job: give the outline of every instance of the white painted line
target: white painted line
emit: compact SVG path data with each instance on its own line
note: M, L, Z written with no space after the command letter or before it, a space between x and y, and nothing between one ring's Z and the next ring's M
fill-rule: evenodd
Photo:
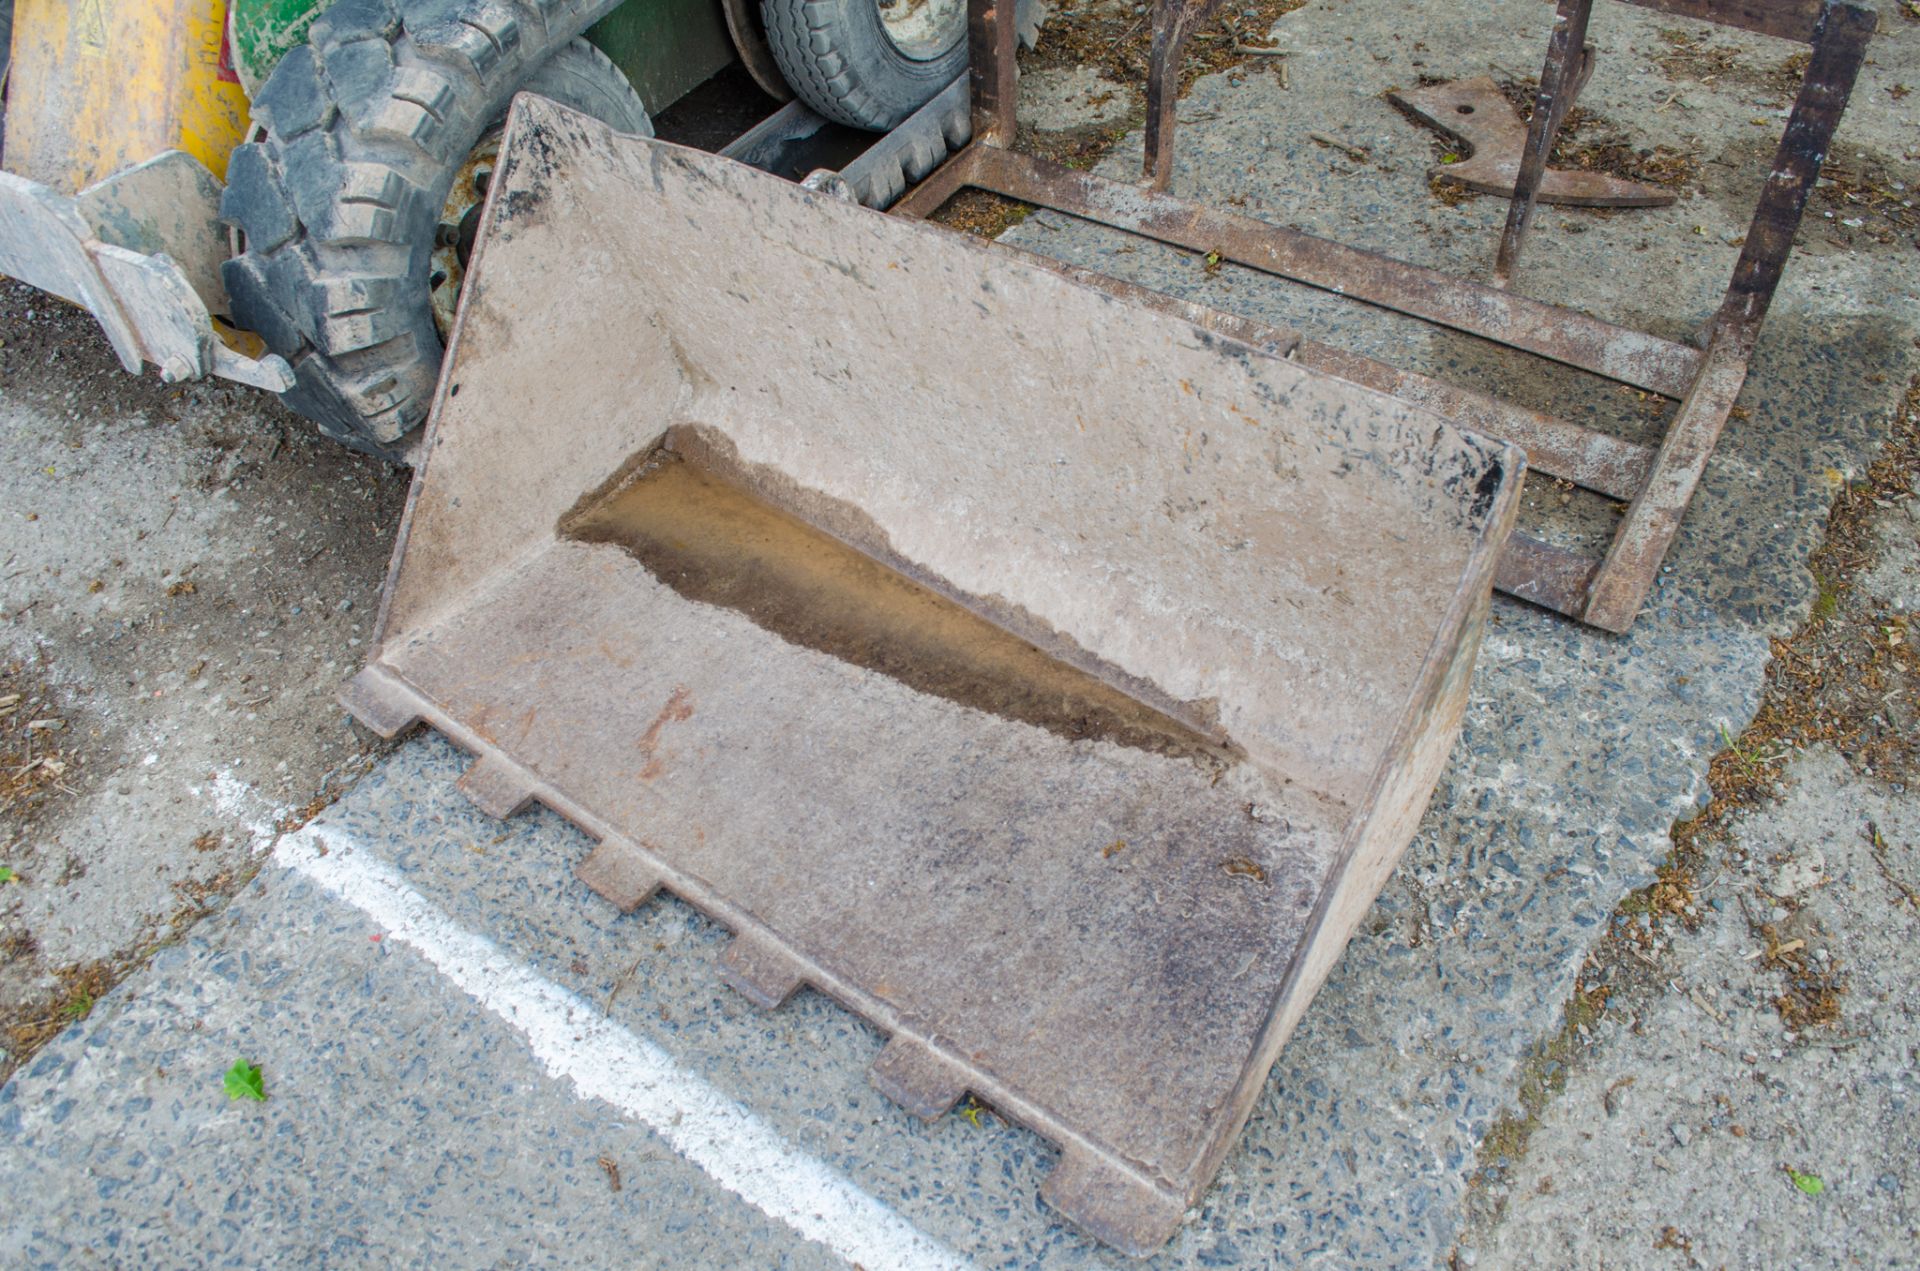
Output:
M274 807L252 786L233 776L230 771L222 770L214 774L210 788L190 785L189 792L196 796L208 799L218 813L236 819L249 836L251 850L258 855L274 841L279 821L293 810L287 806ZM153 763L158 756L150 755L143 763Z
M679 1065L657 1045L604 1017L596 1007L506 955L495 944L458 926L387 865L337 832L310 825L278 842L273 859L305 876L385 929L388 938L410 948L520 1035L551 1076L571 1082L583 1097L604 1100L639 1120L730 1192L850 1262L868 1268L966 1268L965 1261L820 1161L793 1146L749 1111Z

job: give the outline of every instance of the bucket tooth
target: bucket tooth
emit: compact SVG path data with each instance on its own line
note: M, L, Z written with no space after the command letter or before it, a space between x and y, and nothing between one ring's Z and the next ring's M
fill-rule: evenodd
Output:
M896 1036L886 1046L869 1069L869 1080L880 1093L916 1117L928 1121L936 1120L950 1110L967 1090L966 1071L942 1058L923 1043Z
M376 666L369 666L353 677L339 692L339 701L358 722L382 738L390 740L402 734L420 722L423 716L419 697L400 680Z
M658 872L635 845L623 839L610 838L600 843L575 869L576 878L624 913L632 912L649 899L659 890L662 881Z
M804 977L799 965L786 953L756 937L743 934L735 937L721 955L720 975L723 981L761 1008L772 1009L781 1005L803 985Z
M475 761L457 781L456 786L482 813L495 818L506 820L526 808L533 798L532 786L525 772L518 766L491 755L483 755Z
M1151 1184L1138 1175L1081 1149L1066 1149L1054 1171L1041 1183L1040 1194L1044 1201L1080 1230L1130 1256L1144 1257L1160 1250L1178 1229L1187 1207L1183 1198L1174 1192Z

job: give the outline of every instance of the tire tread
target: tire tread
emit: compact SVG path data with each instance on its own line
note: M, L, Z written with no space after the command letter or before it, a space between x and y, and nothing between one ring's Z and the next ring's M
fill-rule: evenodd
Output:
M348 446L395 459L405 436L425 419L443 351L427 299L425 277L433 225L453 173L514 92L618 0L459 0L445 18L413 31L393 0L338 0L313 24L308 41L283 57L254 102L258 138L235 149L221 217L244 236L244 250L222 266L235 317L293 365L296 383L282 399ZM632 110L644 121L644 111L627 87ZM595 50L594 56L619 82L617 71Z

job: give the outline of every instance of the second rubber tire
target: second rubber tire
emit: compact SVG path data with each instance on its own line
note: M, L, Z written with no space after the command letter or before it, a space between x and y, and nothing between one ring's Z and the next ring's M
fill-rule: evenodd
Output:
M916 54L902 48L889 34L875 0L760 0L767 41L794 93L822 116L852 127L881 131L895 127L967 69L968 51L964 3L948 38ZM1041 0L1017 0L1016 13L1021 44L1032 48L1045 12Z

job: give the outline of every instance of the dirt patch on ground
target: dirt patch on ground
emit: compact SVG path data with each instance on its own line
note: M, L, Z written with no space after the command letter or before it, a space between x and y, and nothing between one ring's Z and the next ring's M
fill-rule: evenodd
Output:
M1752 724L1714 762L1709 774L1716 797L1702 816L1676 829L1676 846L1695 852L1723 838L1725 821L1733 811L1776 793L1780 765L1788 754L1822 742L1831 745L1861 776L1904 785L1920 777L1920 654L1909 614L1893 611L1855 585L1855 579L1876 557L1874 516L1909 501L1920 474L1920 384L1911 387L1884 453L1861 481L1848 483L1835 471L1827 478L1840 486L1824 544L1809 561L1819 589L1808 623L1791 638L1775 640L1762 708Z
M84 865L72 856L59 857L36 851L35 835L44 818L56 816L80 794L89 768L82 744L89 733L75 701L54 689L44 658L12 658L0 663L0 1037L4 1037L5 1057L0 1057L0 1080L61 1029L83 1017L118 977L100 963L70 965L50 973L43 967L38 942L20 914L27 888L67 885L84 873Z
M1143 90L1151 53L1152 9L1129 3L1093 3L1059 11L1048 20L1037 46L1028 56L1035 66L1079 66L1096 68L1108 77ZM1221 7L1208 23L1193 34L1181 70L1180 87L1183 94L1201 76L1232 68L1276 65L1281 59L1275 57L1265 34L1283 16L1304 6L1307 0L1254 0Z
M1920 211L1915 204L1920 195L1920 167L1853 144L1837 145L1823 165L1795 240L1795 251L1832 252L1912 251L1920 248ZM1751 137L1741 138L1705 161L1700 170L1699 192L1716 202L1735 220L1746 221L1751 217L1762 179L1775 157L1778 131L1755 128Z
M327 442L268 395L215 381L175 385L125 373L86 314L15 283L0 290L0 726L0 896L0 1080L151 951L241 887L281 824L344 788L369 755L331 697L363 655L408 476Z
M1744 49L1716 37L1712 30L1663 29L1659 33L1661 47L1651 55L1654 63L1668 79L1709 85L1728 84L1754 90L1783 107L1790 104L1800 88L1811 54L1804 49L1776 62L1760 64Z
M1821 176L1808 206L1806 231L1821 237L1828 246L1839 249L1862 249L1877 246L1920 250L1920 212L1915 209L1916 188L1920 188L1920 168L1898 164L1877 155L1859 154L1848 157L1834 156L1823 166Z
M123 972L109 963L96 962L64 968L56 976L57 983L53 992L8 1012L8 1020L4 1027L8 1047L18 1062L25 1062L42 1045L67 1027L85 1018L98 1000L122 978ZM18 964L29 961L33 952L31 947L19 950L8 947L5 968L10 974Z
M1889 246L1910 249L1920 246L1920 215L1913 206L1920 169L1843 143L1829 153L1809 204L1796 248L1858 250ZM1803 49L1776 61L1762 61L1724 35L1710 30L1663 29L1651 60L1674 86L1669 104L1682 103L1689 84L1735 86L1749 94L1756 105L1769 104L1776 113L1791 107L1800 91L1811 54ZM1751 119L1756 135L1709 159L1702 192L1728 206L1742 221L1750 216L1761 176L1771 167L1784 119L1761 112ZM1912 89L1897 82L1884 89L1898 102L1906 98ZM1864 80L1854 90L1856 98L1869 90ZM1920 16L1909 7L1902 7L1910 21Z
M24 880L11 863L40 810L64 794L77 793L71 784L79 780L83 756L72 747L67 710L38 672L39 665L17 658L0 662L0 836L0 868L6 868L5 883L18 884Z

